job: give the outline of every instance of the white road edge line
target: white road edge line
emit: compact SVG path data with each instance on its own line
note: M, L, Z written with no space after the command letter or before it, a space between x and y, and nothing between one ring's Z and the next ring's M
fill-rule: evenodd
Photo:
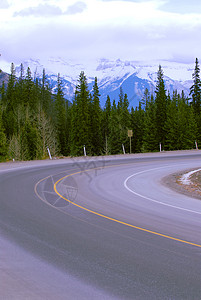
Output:
M186 211L192 213L201 215L201 212L199 212L192 210L184 208L177 206L176 206L162 202L151 198L138 193L128 187L127 183L129 179L138 175L144 173L159 169L165 168L169 167L167 166L164 167L154 168L138 172L131 175L125 179L124 183L124 187L130 192L140 197L155 203L157 203L161 205L167 206L172 208L181 210Z

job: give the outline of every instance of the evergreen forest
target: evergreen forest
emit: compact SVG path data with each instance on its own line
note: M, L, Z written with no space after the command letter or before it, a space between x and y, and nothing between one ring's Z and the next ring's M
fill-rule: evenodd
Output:
M97 78L94 79L93 91L89 92L87 78L84 72L80 72L72 103L65 99L60 74L58 74L56 90L53 94L44 69L41 79L33 77L29 67L25 72L22 63L19 79L15 74L15 67L12 62L8 83L0 85L0 161L13 160L31 160L48 158L47 146L53 157L70 156L83 156L85 147L87 155L100 155L119 154L123 152L122 144L124 146L126 153L152 152L162 150L186 150L201 146L201 87L199 61L196 57L194 73L192 74L193 84L190 89L188 98L183 91L180 95L175 89L172 95L166 90L163 71L160 65L157 74L157 82L154 94L150 94L149 90L145 89L144 94L138 106L130 109L127 95L120 87L118 99L112 99L108 96L104 108L101 108L99 98L100 97ZM128 130L132 130L131 149L128 134Z

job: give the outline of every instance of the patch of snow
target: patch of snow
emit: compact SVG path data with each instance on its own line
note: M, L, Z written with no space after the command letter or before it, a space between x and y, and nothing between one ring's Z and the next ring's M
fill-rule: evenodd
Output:
M190 185L191 183L190 177L195 173L201 171L201 169L196 169L198 170L194 170L187 173L183 174L179 181L183 184L186 185Z
M60 72L60 77L63 83L65 96L67 100L72 100L75 88L77 84L81 70L85 72L90 91L94 82L94 78L97 77L100 94L101 95L100 100L102 106L104 106L106 99L106 95L117 99L119 88L124 84L125 88L124 92L127 93L130 105L138 106L138 102L143 98L145 87L152 93L154 92L157 81L157 74L160 64L163 71L166 90L172 95L173 90L177 90L178 94L184 91L185 96L189 96L189 88L193 85L192 76L194 68L193 64L189 64L167 61L151 61L147 62L139 61L124 61L120 59L114 60L104 58L89 62L79 63L72 60L59 57L49 57L41 59L33 60L33 59L23 62L25 77L27 68L29 66L33 75L33 76L41 78L44 69L53 92L54 92L57 85L57 76ZM16 68L16 75L20 76L20 67L19 64ZM127 79L130 85L126 84ZM136 102L132 102L134 98Z

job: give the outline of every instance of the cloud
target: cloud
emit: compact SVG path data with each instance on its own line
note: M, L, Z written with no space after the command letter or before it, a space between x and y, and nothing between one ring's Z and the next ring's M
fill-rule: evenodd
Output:
M201 4L200 0L168 0L164 2L165 3L161 6L161 10L163 10L169 12L184 14L195 13L201 13Z
M194 57L197 57L201 48L201 41L195 37L200 35L201 25L193 28L183 28L174 24L170 26L159 26L153 25L145 26L137 25L126 27L119 25L108 26L109 23L93 26L75 24L73 25L68 22L65 24L61 22L55 23L49 22L38 26L32 27L22 30L14 31L7 34L7 39L0 37L3 43L1 43L2 49L7 49L5 55L10 57L9 61L13 61L15 56L20 61L31 58L35 59L43 57L59 56L65 58L72 59L78 62L83 61L91 61L103 57L115 59L142 60L144 61L154 59L158 60L179 58L194 61ZM14 47L11 45L17 36Z
M1 0L0 3L0 9L5 9L9 8L9 4L8 4L7 0Z
M199 16L190 15L173 14L166 11L161 11L161 3L166 1L167 4L174 0L137 0L133 1L129 0L112 2L112 0L86 0L75 2L77 0L70 0L72 5L66 4L66 0L57 3L61 8L49 4L44 2L38 6L24 9L18 7L19 12L15 14L23 17L21 18L11 18L9 23L6 18L3 24L4 30L0 31L0 38L1 42L2 56L7 57L9 61L16 61L20 62L30 58L36 59L43 57L59 57L76 60L79 63L83 61L91 61L103 57L115 59L140 60L144 61L154 59L172 59L194 61L195 57L199 56L201 45L201 39L199 39L201 28L201 20ZM39 18L23 18L25 16L41 17ZM186 5L186 0L182 0L182 4ZM59 17L51 18L58 15Z
M19 16L23 17L27 16L42 17L47 17L51 16L67 14L68 15L72 15L80 13L84 11L87 7L87 5L83 2L79 1L81 2L77 2L67 8L67 10L64 14L62 11L58 6L46 4L39 4L38 6L34 7L29 7L22 10L14 13L14 17Z
M61 9L59 7L52 5L44 4L40 4L36 7L32 7L26 8L18 12L16 12L14 13L14 17L19 16L25 17L26 16L45 17L57 15L61 15L62 13Z
M66 14L70 14L71 15L79 13L82 13L87 7L86 3L79 1L81 2L76 2L76 3L68 7Z
M121 0L123 2L142 2L145 0ZM106 2L119 1L119 0L118 0L101 0L99 1ZM148 0L146 1L150 1L152 0Z

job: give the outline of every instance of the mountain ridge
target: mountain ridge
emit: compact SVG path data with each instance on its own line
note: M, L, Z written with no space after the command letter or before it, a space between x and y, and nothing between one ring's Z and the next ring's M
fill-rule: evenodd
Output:
M130 106L138 106L139 102L143 97L146 88L152 93L154 93L157 81L157 74L160 63L164 74L164 79L166 90L172 94L173 90L177 90L179 94L183 90L186 96L189 96L189 90L193 83L192 76L194 69L194 65L167 61L155 62L157 61L146 62L115 60L111 60L103 58L94 63L88 64L80 64L65 60L61 58L51 58L43 60L38 60L31 59L22 63L26 72L28 66L34 74L34 76L41 78L43 70L44 68L53 91L56 90L57 78L59 72L63 84L65 97L72 102L75 89L81 71L84 71L87 78L89 90L91 91L94 83L94 78L97 77L100 95L100 103L103 108L108 95L113 102L114 98L117 102L120 88L121 86L124 93L127 93ZM20 72L20 66L16 66L16 75L19 76Z

